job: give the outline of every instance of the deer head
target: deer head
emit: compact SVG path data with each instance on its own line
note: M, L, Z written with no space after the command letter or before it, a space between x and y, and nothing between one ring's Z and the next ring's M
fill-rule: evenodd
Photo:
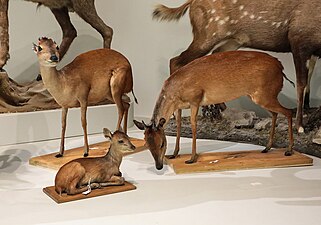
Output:
M165 124L166 120L162 117L157 125L154 120L150 125L147 125L143 122L145 121L139 122L135 120L134 119L134 123L138 129L143 130L144 130L144 134L145 144L146 146L150 151L155 161L156 168L160 171L163 167L163 161L167 147L167 142L163 126Z
M111 143L112 146L116 148L113 149L116 149L122 153L134 152L133 151L137 148L131 143L130 139L127 134L126 134L121 131L115 131L113 134L109 129L105 128L104 127L103 131L105 138L110 139Z
M38 45L34 43L33 44L33 49L36 54L37 54L39 62L41 65L49 67L56 67L60 59L59 50L59 48L55 41L52 40L52 39L45 37L43 37L38 39Z

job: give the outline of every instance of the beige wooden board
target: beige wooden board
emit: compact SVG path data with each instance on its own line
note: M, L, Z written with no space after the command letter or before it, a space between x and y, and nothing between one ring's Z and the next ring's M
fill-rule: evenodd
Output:
M251 151L221 152L205 153L199 155L196 163L190 164L185 164L185 161L190 159L191 155L180 155L174 159L169 159L165 156L165 160L168 165L172 167L176 174L181 174L202 172L219 171L240 170L249 169L270 168L281 167L285 167L308 166L313 165L313 159L307 156L302 154L295 151L292 156L284 156L285 149L275 149L267 153L263 153L259 150Z
M45 155L34 157L29 160L29 164L31 165L54 169L58 170L61 166L70 161L77 158L82 158L84 153L84 149L83 147L80 147L72 149L68 150L65 150L64 155L63 157L57 158L55 156L58 152L53 153ZM102 142L90 145L89 156L90 157L95 157L104 156L107 152L109 148L110 144L109 140L108 141ZM133 153L128 153L131 154L136 153L142 151L146 149L146 147L144 147L145 141L141 139L131 138L131 142L135 145L136 149Z
M43 192L49 196L51 198L58 204L73 201L85 199L100 196L127 191L136 189L136 186L132 184L129 182L125 182L125 184L120 186L110 186L99 189L96 189L92 190L92 192L87 195L80 194L74 195L69 195L65 194L65 193L60 196L55 190L54 186L43 188Z

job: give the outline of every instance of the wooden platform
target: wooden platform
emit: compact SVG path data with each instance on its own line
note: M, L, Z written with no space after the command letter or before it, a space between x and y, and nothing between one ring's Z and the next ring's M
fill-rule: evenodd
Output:
M200 172L219 171L239 170L250 169L271 168L282 167L286 167L309 166L313 165L313 159L307 156L302 154L295 151L292 156L284 156L285 149L275 149L268 153L261 153L261 150L249 151L223 152L204 153L199 155L197 162L192 164L185 164L185 161L190 159L191 155L180 155L174 159L169 159L165 156L165 160L168 165L172 167L176 174L196 173Z
M136 186L128 182L125 182L125 184L120 186L113 186L105 187L100 189L96 189L92 190L92 192L87 195L80 194L74 195L69 195L65 194L65 193L60 196L55 190L54 186L43 188L43 192L49 196L51 198L58 204L73 201L85 199L99 196L122 192L136 189Z
M84 151L83 147L79 147L77 148L72 149L68 150L65 150L64 155L64 156L60 158L56 158L55 156L58 152L53 153L45 155L34 157L29 160L29 165L39 166L47 168L54 169L58 170L61 166L70 161L74 159L83 157ZM90 145L89 156L90 157L97 157L105 155L110 145L110 141L104 141L106 142L102 142ZM128 153L131 154L136 153L142 151L146 149L146 147L144 147L145 141L141 139L131 138L131 142L136 146L136 150L132 153Z

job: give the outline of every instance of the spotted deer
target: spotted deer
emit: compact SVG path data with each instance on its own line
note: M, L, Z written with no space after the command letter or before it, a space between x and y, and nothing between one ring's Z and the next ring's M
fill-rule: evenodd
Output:
M135 146L131 142L128 136L124 133L120 131L117 131L113 133L106 128L103 129L104 136L110 140L110 146L108 151L105 156L90 158L81 158L70 161L61 167L57 173L55 179L55 189L58 194L66 193L69 195L73 195L81 193L85 191L97 188L115 185L123 185L125 180L120 175L119 167L122 161L123 154L132 152L135 150Z
M316 58L311 56L321 56L321 30L317 28L321 22L321 1L317 0L276 0L264 1L242 0L187 0L184 4L176 8L169 8L163 5L158 5L153 12L153 18L161 20L177 20L183 16L188 9L191 23L193 30L193 40L189 47L178 56L170 59L170 69L171 73L195 59L205 55L212 51L212 53L233 50L235 50L241 47L246 47L277 52L292 52L296 71L297 95L297 103L296 126L299 132L304 132L302 124L304 91L307 86L307 91L305 101L307 107L309 104L309 82L308 74L312 75L312 72L315 64ZM307 67L311 67L309 72Z
M88 156L87 121L86 117L87 111L88 104L96 104L107 99L115 103L118 110L117 130L120 129L122 120L124 119L124 132L127 133L127 123L130 98L126 94L133 91L133 81L131 65L125 56L114 50L104 48L90 51L79 55L70 63L58 71L56 68L60 58L58 45L50 38L43 37L39 39L38 44L34 44L34 51L37 55L44 86L62 108L62 126L60 152L55 157L61 157L64 152L64 138L66 129L67 109L80 106L81 114L81 122L84 134L84 146L85 150L84 157ZM137 99L134 96L136 104Z
M272 122L268 144L262 152L267 153L272 147L275 130L276 121L278 113L285 115L288 121L288 125L289 145L284 155L288 156L292 155L293 151L292 114L291 110L284 107L280 104L277 97L283 86L283 76L287 79L282 71L283 67L277 59L264 53L247 51L231 51L227 52L223 52L199 58L177 70L165 81L154 108L151 124L147 125L143 122L134 121L135 125L140 129L145 131L145 137L146 145L150 150L154 158L157 169L162 169L164 156L167 148L164 126L174 112L179 109L190 108L191 112L192 142L192 154L190 159L185 163L192 163L197 160L196 143L197 117L198 111L200 106L229 101L237 98L241 96L248 96L257 104L271 112L272 116ZM181 116L179 112L176 117L177 127L177 134L175 150L172 158L177 157L180 147L180 142ZM179 88L183 86L187 88Z

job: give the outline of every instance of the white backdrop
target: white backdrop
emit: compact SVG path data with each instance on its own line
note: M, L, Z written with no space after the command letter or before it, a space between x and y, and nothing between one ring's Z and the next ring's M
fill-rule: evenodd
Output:
M165 4L169 6L178 6L186 0L96 0L96 6L98 13L105 22L114 29L112 47L127 56L132 65L134 73L134 90L139 101L139 105L135 105L135 116L150 117L155 102L163 82L169 75L168 63L169 59L186 49L192 39L191 29L187 13L179 22L162 23L151 20L151 14L154 6L159 3ZM44 36L53 37L59 44L61 39L61 29L48 8L42 6L37 12L35 4L21 0L10 0L9 4L10 36L10 52L11 58L5 68L11 77L20 82L28 81L36 77L38 71L38 67L35 55L31 49L32 43L37 41L38 37ZM102 39L98 33L75 14L71 13L71 19L79 34L61 64L64 65L69 62L78 54L88 50L102 47ZM319 85L321 78L320 61L316 68L312 82L312 106L321 105L321 90ZM286 81L280 98L281 102L288 107L296 107L296 90ZM285 68L285 72L290 79L295 81L294 67L291 54L273 54L281 60ZM233 102L229 105L257 110L259 109L246 98L242 98Z

